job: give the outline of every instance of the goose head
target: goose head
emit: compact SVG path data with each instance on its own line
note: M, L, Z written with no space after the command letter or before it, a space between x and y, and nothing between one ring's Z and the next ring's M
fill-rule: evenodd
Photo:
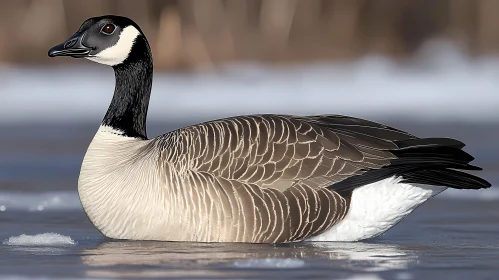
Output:
M70 56L76 58L85 58L101 64L112 66L115 74L115 91L110 105L101 125L110 127L126 136L146 139L146 120L152 85L153 69L153 62L150 47L144 35L136 23L130 19L122 16L109 15L91 18L83 22L77 32L64 42L50 49L48 53L49 57L62 56Z
M150 49L148 43L139 27L135 22L128 18L119 16L110 15L87 19L80 27L77 32L64 42L50 49L48 53L49 57L62 56L70 56L76 58L85 58L98 63L111 66L116 66L122 64L128 60L136 60L144 57L150 59Z

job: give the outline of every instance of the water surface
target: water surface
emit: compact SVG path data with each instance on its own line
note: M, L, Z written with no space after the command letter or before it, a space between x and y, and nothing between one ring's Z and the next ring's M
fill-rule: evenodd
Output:
M117 241L104 238L93 226L82 211L76 192L78 172L85 151L98 125L91 124L46 124L42 125L6 125L0 128L0 240L5 242L0 247L0 278L13 279L41 279L64 278L87 279L101 278L244 279L266 279L277 278L300 279L415 279L423 278L440 279L495 279L499 273L499 188L493 188L486 191L447 191L425 204L383 236L367 242L347 243L299 243L279 245L255 244L210 244L169 242ZM499 149L491 143L499 143L499 124L428 123L398 122L387 119L388 123L422 136L442 136L459 138L468 144L467 150L476 156L476 164L486 168L482 175L495 185L499 185ZM29 237L14 244L8 238L43 233L58 233L44 242L29 242ZM152 123L149 134L156 135L186 123Z

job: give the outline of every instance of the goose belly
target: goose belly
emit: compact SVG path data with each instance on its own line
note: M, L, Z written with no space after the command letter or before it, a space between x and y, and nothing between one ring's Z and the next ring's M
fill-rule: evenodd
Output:
M384 233L419 206L431 197L436 195L446 189L445 187L431 186L410 184L401 182L402 177L392 177L355 189L352 194L349 211L343 220L324 232L307 240L312 241L357 241L376 237Z

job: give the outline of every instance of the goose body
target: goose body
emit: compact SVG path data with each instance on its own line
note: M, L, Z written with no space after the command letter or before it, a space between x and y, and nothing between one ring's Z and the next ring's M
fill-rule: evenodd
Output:
M372 238L384 233L428 199L449 187L478 189L491 186L485 180L457 170L475 170L480 169L468 164L473 158L461 149L465 145L456 140L443 138L419 138L408 133L380 124L352 117L333 115L308 116L266 115L237 116L203 123L179 129L151 139L147 138L145 123L152 82L152 58L147 41L137 25L127 17L105 16L86 20L75 35L49 51L49 55L82 57L114 67L116 79L115 93L108 110L83 160L78 185L78 190L83 207L93 224L107 237L122 239L212 242L242 242L271 243L307 240L318 241L354 241Z

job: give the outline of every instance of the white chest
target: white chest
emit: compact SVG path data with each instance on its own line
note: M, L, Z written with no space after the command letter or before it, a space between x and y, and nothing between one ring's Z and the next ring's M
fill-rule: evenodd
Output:
M355 189L352 194L351 202L349 211L343 220L326 231L321 234L309 239L311 241L356 241L373 238L382 234L398 223L403 218L409 214L428 199L446 189L445 187L427 186L422 186L404 183L400 183L401 179L392 177Z
M158 170L153 152L148 145L148 141L126 137L107 127L101 127L95 136L87 151L82 165L78 183L78 191L83 208L96 227L104 234L109 237L127 239L154 239L165 234L167 211L164 192L164 185L159 182Z

